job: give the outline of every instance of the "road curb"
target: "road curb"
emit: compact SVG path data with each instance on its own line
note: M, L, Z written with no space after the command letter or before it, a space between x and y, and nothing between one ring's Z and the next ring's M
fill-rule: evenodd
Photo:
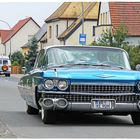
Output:
M11 78L12 77L19 79L25 75L21 74L11 74Z
M1 119L0 121L0 138L17 138L16 135L13 134L4 123L2 123Z
M7 79L7 80L17 82L19 82L20 78L24 75L20 74L21 75L18 74L11 74L11 75L10 79L8 76Z

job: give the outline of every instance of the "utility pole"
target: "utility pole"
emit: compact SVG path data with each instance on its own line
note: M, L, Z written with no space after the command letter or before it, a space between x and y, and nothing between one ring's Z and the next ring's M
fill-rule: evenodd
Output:
M84 3L82 1L82 34L84 34Z
M86 43L86 34L84 32L84 2L81 2L82 10L82 14L79 16L81 16L82 28L82 32L79 36L79 44L85 45Z

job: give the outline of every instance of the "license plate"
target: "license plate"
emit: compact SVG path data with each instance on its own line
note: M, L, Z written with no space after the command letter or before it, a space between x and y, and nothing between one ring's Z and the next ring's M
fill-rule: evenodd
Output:
M100 110L104 110L113 109L115 105L115 101L113 100L92 100L91 102L91 106L93 109Z

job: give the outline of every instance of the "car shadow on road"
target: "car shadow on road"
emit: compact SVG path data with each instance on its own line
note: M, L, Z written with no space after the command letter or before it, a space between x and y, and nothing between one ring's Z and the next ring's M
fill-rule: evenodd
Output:
M73 114L69 115L69 114L59 116L58 121L55 123L63 126L64 125L74 125L91 126L133 126L133 125L132 121L128 120L128 117L130 116L123 116L119 117L111 115L109 115L105 116L101 114L90 113L88 114Z
M66 114L60 114L57 119L57 122L48 126L109 126L126 126L126 127L130 126L134 126L132 122L129 118L129 116L118 117L116 116L104 116L100 114L92 114L94 113L86 114L77 114L79 113L74 114L70 114L64 113ZM13 111L0 111L0 117L2 117L7 124L8 122L8 125L20 127L19 126L25 127L40 126L44 126L43 121L42 123L40 114L38 115L29 115L25 112Z

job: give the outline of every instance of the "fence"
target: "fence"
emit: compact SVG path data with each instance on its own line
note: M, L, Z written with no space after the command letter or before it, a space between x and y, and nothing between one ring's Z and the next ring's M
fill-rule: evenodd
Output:
M11 73L14 74L22 74L22 68L19 66L12 66L11 69Z

